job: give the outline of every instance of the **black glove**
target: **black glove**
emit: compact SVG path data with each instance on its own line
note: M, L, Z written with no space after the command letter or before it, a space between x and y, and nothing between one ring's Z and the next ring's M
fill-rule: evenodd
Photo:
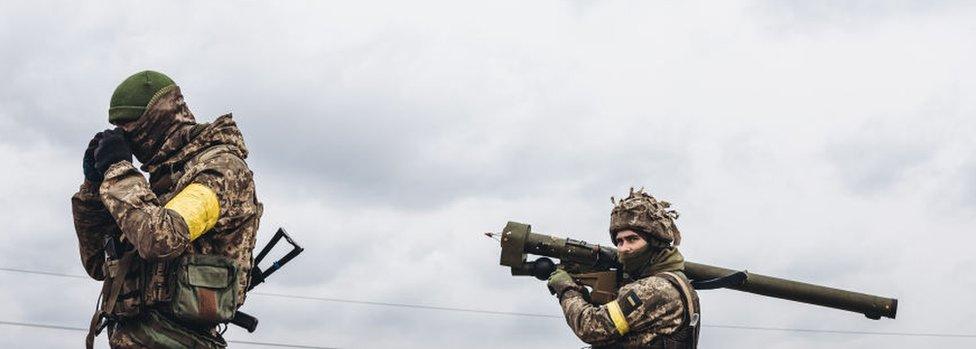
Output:
M104 174L111 165L121 161L132 161L132 152L125 140L122 131L116 129L103 131L103 135L97 147L94 151L95 168L99 175L104 176Z
M95 161L94 154L95 150L103 136L103 132L97 132L89 143L84 154L83 161L83 171L85 179L92 183L98 183L103 180L102 173L97 171L95 167Z

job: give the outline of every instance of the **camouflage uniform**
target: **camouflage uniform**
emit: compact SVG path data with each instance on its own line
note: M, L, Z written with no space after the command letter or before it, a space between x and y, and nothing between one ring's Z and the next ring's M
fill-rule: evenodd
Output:
M619 231L631 229L644 237L652 254L648 261L631 271L634 278L619 288L617 299L606 304L596 305L589 302L584 287L570 282L556 292L568 324L579 338L597 348L655 348L672 349L697 347L698 325L700 310L697 294L681 271L684 266L683 258L674 245L680 241L680 235L673 221L677 216L667 202L658 201L644 192L631 190L630 197L617 202L611 214L610 232L613 239Z
M616 348L666 348L665 343L659 337L672 335L685 337L690 334L678 330L684 329L691 319L686 306L687 301L669 276L655 275L639 279L623 286L619 290L616 303L620 308L629 329L622 334L619 320L615 321L611 314L610 303L602 305L593 305L586 300L583 288L566 290L561 297L560 303L569 326L580 339L597 347ZM697 294L688 286L692 297L693 307L697 310ZM679 273L678 278L684 278Z
M143 164L141 169L149 173L149 181L127 160L110 165L99 186L86 181L72 198L73 215L83 264L89 275L98 280L105 280L112 261L106 262L106 241L114 237L134 250L131 268L120 293L116 311L124 314L115 325L109 327L111 347L116 348L172 347L220 347L225 345L216 330L183 323L168 314L163 306L170 300L171 280L177 257L188 255L213 255L227 257L235 262L239 278L236 299L237 307L244 303L256 234L263 209L255 194L252 174L244 160L248 154L242 136L230 115L221 116L210 124L196 124L176 85L155 99L140 119L123 126L132 151ZM164 206L190 185L202 185L215 192L220 211L213 226L192 240L188 221L177 212ZM167 332L185 332L190 338L169 344L156 342L154 335L146 335L145 328Z

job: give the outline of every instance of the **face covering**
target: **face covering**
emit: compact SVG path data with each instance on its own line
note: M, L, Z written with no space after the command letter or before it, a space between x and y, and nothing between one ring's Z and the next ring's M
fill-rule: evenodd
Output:
M122 127L125 131L131 148L136 158L143 164L155 164L163 161L187 141L195 124L195 119L186 106L178 86L172 85L160 91L160 96L150 104L145 113L138 119Z
M636 278L648 276L657 273L671 271L678 271L684 269L684 262L683 257L677 249L673 247L669 247L662 249L651 248L649 244L640 249L631 253L619 255L619 259L625 272Z

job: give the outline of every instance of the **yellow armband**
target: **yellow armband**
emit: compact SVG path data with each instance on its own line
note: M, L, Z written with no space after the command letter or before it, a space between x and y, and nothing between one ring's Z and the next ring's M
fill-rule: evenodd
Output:
M619 334L623 335L629 332L630 328L625 316L618 302L615 300L611 302L606 304L607 310L613 323L615 326Z
M194 240L208 231L215 225L219 217L220 209L219 201L215 192L207 186L198 183L194 183L187 186L166 204L165 208L170 209L178 213L184 220L188 228L190 241Z

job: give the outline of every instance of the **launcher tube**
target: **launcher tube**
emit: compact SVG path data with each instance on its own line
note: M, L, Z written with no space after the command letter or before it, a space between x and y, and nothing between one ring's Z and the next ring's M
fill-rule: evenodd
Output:
M879 319L883 316L894 319L897 311L897 299L887 298L779 278L752 273L746 271L747 279L741 284L727 287L736 290L772 297L811 304L860 313L872 319ZM729 269L685 261L685 274L693 280L710 279L729 275L738 271Z

